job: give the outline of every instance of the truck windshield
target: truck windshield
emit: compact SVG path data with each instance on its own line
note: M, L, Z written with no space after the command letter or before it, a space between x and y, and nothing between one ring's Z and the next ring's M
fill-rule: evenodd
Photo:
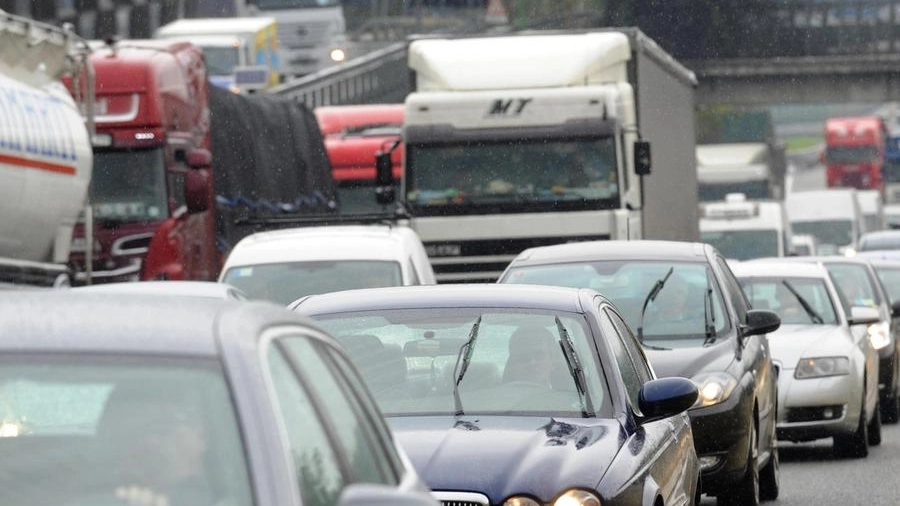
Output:
M836 164L837 163L870 163L879 161L878 150L873 146L838 146L827 148L825 157L828 163Z
M848 220L822 220L820 221L814 221L792 222L791 226L794 234L807 234L815 236L821 248L826 245L839 246L843 246L851 244L853 240L852 223Z
M698 198L700 202L719 201L725 200L726 195L733 193L743 193L748 200L770 198L769 192L768 181L764 180L758 181L750 181L726 183L705 183L701 182L698 186Z
M407 151L407 202L417 215L462 214L492 212L503 213L606 209L617 208L619 204L619 189L615 141L612 137L561 140L529 139L512 142L481 142L462 144L411 144Z
M229 75L234 73L234 67L240 64L240 57L238 48L234 47L201 46L209 75L217 75L222 76Z
M342 5L340 0L256 0L250 2L256 4L260 10L293 9L317 8L324 7L333 7Z
M729 259L744 260L756 258L784 256L779 246L779 232L773 228L768 230L740 230L718 231L701 231L701 241L712 245L721 252L723 256Z
M164 154L161 148L137 150L112 150L95 152L90 192L95 219L128 222L154 221L165 219L168 215L168 205L165 182Z

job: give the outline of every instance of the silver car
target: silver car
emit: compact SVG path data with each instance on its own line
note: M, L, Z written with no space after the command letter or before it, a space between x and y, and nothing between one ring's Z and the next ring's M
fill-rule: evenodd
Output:
M735 263L732 267L753 307L775 310L781 318L781 328L768 335L772 359L778 370L778 402L777 435L780 440L800 442L833 437L835 454L846 457L866 457L869 445L881 444L881 420L878 410L878 353L868 337L866 326L879 321L879 312L872 307L852 306L835 287L827 270L819 264L800 264L776 261Z

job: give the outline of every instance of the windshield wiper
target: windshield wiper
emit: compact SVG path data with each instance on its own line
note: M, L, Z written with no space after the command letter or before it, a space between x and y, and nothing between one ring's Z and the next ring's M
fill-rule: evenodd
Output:
M821 324L824 323L824 319L792 285L789 281L783 278L782 283L792 294L798 301L813 323Z
M710 280L710 273L708 269L706 274L707 286L704 295L704 312L705 334L704 347L715 342L717 338L715 324L715 317L713 309L713 289Z
M561 339L560 343L571 375L575 383L576 388L578 392L583 418L592 417L594 412L591 399L586 389L584 372L576 353L568 333L558 317L555 317L555 322Z
M453 392L456 416L461 416L464 414L459 393L459 386L466 372L470 362L482 318L482 315L479 315L472 327L467 340L460 349L454 368L454 374L455 382Z
M673 265L668 271L663 278L657 280L644 300L637 331L639 341L643 343L643 323L645 312L649 302L653 301L664 286L666 282L673 272L675 267Z

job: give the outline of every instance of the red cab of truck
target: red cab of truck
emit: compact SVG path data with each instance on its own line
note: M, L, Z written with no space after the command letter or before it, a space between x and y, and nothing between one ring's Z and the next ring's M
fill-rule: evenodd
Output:
M859 189L882 189L882 173L887 135L887 128L882 118L875 116L830 118L825 122L825 150L822 154L822 162L826 167L826 181L828 187L853 187Z
M381 212L381 207L375 201L375 156L380 151L387 151L399 140L404 116L404 104L369 104L362 105L322 106L314 110L325 145L337 191L337 197L342 214L363 214ZM400 182L402 173L402 151L399 147L392 152L394 180Z
M97 283L129 280L172 279L215 280L221 264L220 255L215 246L212 179L210 174L209 131L210 126L205 65L201 51L190 43L152 40L132 40L96 46L91 57L96 76L94 163L90 192L93 214L93 256L91 282ZM85 231L83 224L75 230L71 263L80 274L76 279L85 280Z

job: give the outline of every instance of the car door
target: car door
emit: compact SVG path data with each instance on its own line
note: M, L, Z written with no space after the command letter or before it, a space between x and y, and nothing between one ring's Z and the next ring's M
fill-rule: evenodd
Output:
M398 489L403 478L403 461L367 391L361 388L361 382L346 358L329 344L301 335L288 334L274 339L265 356L280 419L295 472L297 488L304 506L329 506L335 504L345 488L353 483L370 483Z
M684 446L692 444L692 438L682 437L690 428L689 417L685 414L679 417L671 417L642 425L644 453L652 456L648 466L648 473L660 488L659 492L666 504L677 504L688 499L684 497L684 490L691 490L692 484L685 481L689 478L684 474L687 467L683 465L685 453L694 451ZM638 405L641 387L655 376L634 335L617 311L610 305L602 304L600 308L600 325L618 366L631 409L639 415Z

